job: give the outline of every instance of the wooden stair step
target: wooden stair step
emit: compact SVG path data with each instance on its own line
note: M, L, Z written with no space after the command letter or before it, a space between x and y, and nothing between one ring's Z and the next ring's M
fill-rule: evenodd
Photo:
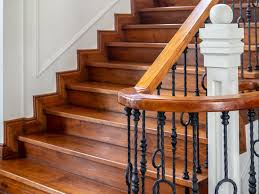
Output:
M165 7L153 7L141 9L139 12L140 16L140 22L145 24L160 23L182 23L186 21L186 20L192 12L194 10L195 6L169 6ZM234 18L233 22L237 20L239 16L239 4L235 4ZM247 3L243 3L243 11L245 11L247 7ZM258 12L257 14L257 18L259 16ZM254 19L252 16L252 21L254 21Z
M7 192L11 194L13 191L12 185L8 185L11 181L16 189L18 186L22 187L22 190L16 190L18 194L23 192L30 193L38 193L61 194L69 193L74 194L86 194L84 193L93 194L105 193L110 194L121 194L125 192L123 192L111 187L112 186L107 186L71 173L50 166L40 162L29 159L15 159L11 160L0 160L0 182L7 185ZM25 190L25 186L27 187Z
M93 108L110 111L119 112L124 112L124 107L118 103L118 92L122 89L133 87L133 85L126 85L102 82L83 82L79 83L73 83L67 85L67 93L68 103L73 105L80 106L88 108ZM184 96L183 89L183 83L178 83L177 86L178 90L176 92L176 96ZM166 89L161 89L161 95L167 95L171 96L172 95L171 91ZM191 87L191 90L189 87L188 95L194 95L194 91L195 87ZM155 117L158 115L154 112L147 112L148 116ZM171 80L164 80L164 87L168 87L169 83L171 83ZM204 92L201 88L201 94L204 94ZM193 76L192 80L195 81L195 76ZM195 83L196 82L192 82L187 85ZM177 78L181 78L178 75ZM201 81L201 74L200 79Z
M54 107L53 108L46 110L47 124L47 131L57 133L62 133L75 136L82 137L106 143L117 145L123 147L127 147L127 130L126 117L124 114L120 113L109 112L95 109L90 109L68 105L64 106ZM156 135L157 133L156 128L157 123L156 119L147 118L146 126L147 138L149 143L148 150L149 153L153 153L153 151L156 147ZM183 158L185 156L182 153L184 149L184 128L177 122L177 134L178 132L177 140L178 138L177 153L179 158ZM201 161L205 161L206 155L206 147L207 141L205 131L201 123L200 130L200 144L201 152L200 150ZM170 154L172 150L171 145L171 123L167 119L165 129L165 151ZM188 127L188 147L192 147L192 131L191 127ZM141 137L141 121L139 124L139 137ZM134 130L133 123L131 123L131 130ZM171 114L168 113L166 118L170 118Z
M149 63L153 63L168 43L158 43L136 42L111 42L106 44L108 48L109 60L121 61L130 62ZM188 57L187 64L190 65L195 65L195 45L193 44L189 44L188 47ZM248 54L249 46L245 44L244 63L245 68L247 67L248 61ZM203 65L203 56L199 51L199 65ZM251 45L252 56L255 56L256 47L255 45ZM184 55L182 54L178 61L179 64L184 64ZM252 57L252 64L256 64L256 57Z
M60 153L85 160L89 160L95 163L102 164L113 168L120 169L123 175L127 162L127 150L126 148L87 139L68 135L54 134L43 134L33 134L19 137L19 140L25 143L25 149L28 148L27 152L29 157L37 157L38 155L34 153L30 149L27 144L53 151L56 153ZM191 180L184 180L182 177L182 173L184 168L183 161L176 160L176 183L181 186L188 187L192 187ZM157 178L156 177L156 172L151 163L151 159L152 155L147 156L148 161L147 168L148 166L147 176L153 179ZM167 165L166 168L167 178L171 180L171 160L166 160ZM93 168L93 166L87 166L87 162L85 162L85 166L72 166L71 168L72 172L76 173L76 168L82 169L85 168L85 170ZM199 182L207 182L207 172L205 169L203 173L198 175ZM67 162L66 165L59 167L69 170L69 164L73 162L66 161L63 156L64 162ZM103 174L103 180L105 177L110 178L109 174L105 174L105 171ZM191 163L188 164L190 173L192 167ZM119 182L124 183L124 180L120 179ZM40 159L45 158L41 154ZM47 156L45 156L47 162L49 162ZM83 170L81 174L83 177ZM52 155L50 153L49 157ZM121 189L124 188L120 186Z
M114 112L95 109L88 108L84 108L79 106L67 105L64 105L60 106L52 107L45 109L45 113L52 115L84 121L106 125L110 125L110 126L122 128L126 129L126 121L125 123L126 118L125 114L121 113ZM153 118L147 117L146 120L146 128L148 133L156 134L157 126L157 120ZM168 120L167 122L166 120L165 131L165 136L171 137L171 129L170 120ZM200 142L205 144L207 143L206 134L204 130L200 130ZM184 137L184 130L181 126L177 128L178 138L183 139ZM191 141L192 136L191 129L189 129L189 137ZM140 127L141 125L141 120L139 125ZM132 126L133 128L133 123Z
M183 24L131 24L123 27L124 32L125 36L125 41L132 42L163 43L168 43L176 33L182 25ZM257 31L259 27L259 23L255 24L255 22L251 23L251 44L256 44L255 28L257 25ZM245 31L244 41L245 42L243 43L248 44L248 24L245 25ZM259 40L259 36L257 33L257 37ZM240 24L242 28L244 25ZM194 42L194 38L192 42L193 44Z

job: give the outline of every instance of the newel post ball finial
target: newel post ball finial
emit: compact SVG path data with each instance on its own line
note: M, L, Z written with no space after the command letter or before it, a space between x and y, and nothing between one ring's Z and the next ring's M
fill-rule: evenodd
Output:
M230 24L233 20L233 12L230 6L229 6L225 4L217 4L211 9L210 14L210 19L213 24Z

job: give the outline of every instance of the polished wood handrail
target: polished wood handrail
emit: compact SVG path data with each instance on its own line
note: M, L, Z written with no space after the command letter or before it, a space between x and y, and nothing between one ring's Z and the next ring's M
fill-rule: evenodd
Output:
M236 95L222 96L189 96L185 97L181 96L163 96L144 94L139 93L136 88L129 88L123 90L119 92L119 96L118 101L122 104L128 107L136 109L152 111L169 112L218 112L239 110L243 110L250 109L259 108L259 92L249 92Z
M183 52L187 46L191 41L200 28L204 23L209 16L210 9L220 1L218 0L201 0L199 4L195 8L191 14L187 19L182 26L167 45L158 57L150 67L137 84L135 88L141 93L151 94L156 88L160 83L168 72L172 65L176 63Z

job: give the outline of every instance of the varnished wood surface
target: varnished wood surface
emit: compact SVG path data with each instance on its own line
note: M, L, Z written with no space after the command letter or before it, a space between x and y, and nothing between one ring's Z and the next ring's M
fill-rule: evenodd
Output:
M23 136L19 138L23 142L46 148L52 150L70 155L87 160L88 160L117 168L119 168L124 171L126 167L127 155L127 149L122 147L112 145L108 145L104 143L99 142L73 136L66 135L48 134L33 134L35 135ZM176 166L177 184L184 185L190 187L191 185L191 180L182 180L183 162L178 161L180 162L176 162ZM148 169L147 176L155 178L156 176L156 172L152 166L151 161L152 154L148 154ZM166 167L167 177L170 178L172 169L171 168L171 160L170 158L166 160ZM207 171L198 176L199 182L207 179ZM190 167L189 170L191 173L191 162L188 166ZM90 169L91 167L89 165L85 167ZM28 156L30 153L28 150Z
M99 193L116 194L120 194L125 193L112 188L81 177L68 172L57 169L43 163L27 159L21 159L17 160L0 161L0 175L8 178L22 184L26 185L40 191L36 193L62 194L66 194L70 193L77 194L95 194ZM19 194L23 191L16 192L11 194Z

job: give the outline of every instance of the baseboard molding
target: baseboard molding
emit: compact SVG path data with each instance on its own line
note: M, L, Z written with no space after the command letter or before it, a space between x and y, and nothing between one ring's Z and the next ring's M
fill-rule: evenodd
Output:
M7 146L3 144L1 144L0 147L0 158L1 160L5 160L12 159L20 157L19 156L18 152L14 152L12 149Z

